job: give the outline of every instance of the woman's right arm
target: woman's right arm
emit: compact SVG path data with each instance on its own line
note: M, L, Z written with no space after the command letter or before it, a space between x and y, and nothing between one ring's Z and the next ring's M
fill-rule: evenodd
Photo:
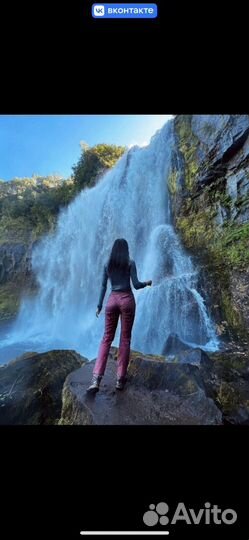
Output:
M152 284L152 281L140 282L138 279L136 265L134 260L131 260L130 271L132 282L133 284L135 289L140 289Z

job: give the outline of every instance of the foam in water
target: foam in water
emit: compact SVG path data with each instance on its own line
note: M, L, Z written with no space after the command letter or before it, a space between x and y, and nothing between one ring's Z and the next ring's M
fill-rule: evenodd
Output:
M191 259L185 252L171 224L167 181L174 142L172 124L170 120L152 139L148 147L134 147L120 159L116 166L103 177L95 187L83 190L71 204L60 213L56 230L42 239L33 252L32 263L39 286L39 292L34 299L23 299L18 317L9 333L2 343L2 358L9 347L14 347L23 352L29 350L43 351L54 348L64 348L75 349L88 358L95 358L104 327L104 309L110 290L109 284L100 318L96 318L95 313L100 290L103 266L109 255L114 240L119 237L127 238L131 257L135 259L140 281L153 279L153 286L134 292L137 306L132 338L132 348L143 352L160 354L169 335L174 331L184 341L207 350L218 349L218 341L213 323L208 315L204 300L196 289L198 272ZM118 345L120 325L113 345Z

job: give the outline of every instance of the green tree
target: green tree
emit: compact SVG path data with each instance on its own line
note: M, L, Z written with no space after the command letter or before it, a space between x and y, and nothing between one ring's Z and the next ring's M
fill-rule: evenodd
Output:
M86 143L81 144L82 153L77 164L73 166L73 171L74 181L77 189L80 190L85 187L89 187L94 186L99 175L115 165L116 161L121 157L126 150L126 147L106 144L99 144L93 147L88 147Z

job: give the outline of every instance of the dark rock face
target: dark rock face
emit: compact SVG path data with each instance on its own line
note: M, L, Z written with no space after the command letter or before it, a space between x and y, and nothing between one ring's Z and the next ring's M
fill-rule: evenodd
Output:
M177 334L171 334L167 339L162 354L164 355L168 355L173 353L177 353L181 351L185 351L192 348L183 342L181 340Z
M0 284L16 279L20 274L24 277L29 275L31 271L31 253L32 249L30 245L28 246L23 244L17 243L5 243L0 246Z
M232 300L233 305L236 306L243 319L245 323L245 327L249 329L249 267L243 271L233 271L231 275L230 287Z
M47 424L56 424L60 417L62 401L62 390L65 379L70 372L80 367L86 360L74 351L64 350L56 350L40 354L36 353L28 353L11 362L7 365L0 367L0 424L4 425Z
M200 167L197 181L200 187L204 184L211 183L226 173L227 169L231 168L231 162L233 158L238 159L238 154L248 140L249 130L249 115L199 115L193 116L192 123L193 134L198 138L202 146L203 152L199 154L200 158ZM248 155L247 143L244 157Z
M210 354L208 364L203 362L200 370L202 378L206 388L207 394L214 399L216 403L222 411L223 415L223 422L231 424L242 424L249 425L249 351L245 352L241 351L224 351Z
M38 285L36 281L35 275L32 271L32 251L37 241L24 242L7 242L0 244L0 321L3 320L12 319L16 314L20 305L21 299L24 296L31 296L36 293L38 289Z
M202 381L198 367L186 364L183 365L165 362L164 357L148 355L132 352L128 373L128 380L124 391L117 393L115 389L117 351L113 346L108 361L106 373L102 381L101 390L93 397L88 397L86 391L92 376L93 362L90 362L68 376L64 385L62 414L60 424L95 425L175 425L185 425L222 424L222 415L212 399L206 396L205 387Z
M246 300L249 284L249 115L181 115L174 118L175 146L168 182L171 199L172 218L185 246L200 268L200 279L199 288L217 325L217 333L226 341L249 342L249 305Z
M199 348L194 348L196 349L190 349L186 351L181 351L176 357L179 363L185 364L184 363L193 365L200 366L204 363L208 363L209 362L209 358L207 354L203 350Z

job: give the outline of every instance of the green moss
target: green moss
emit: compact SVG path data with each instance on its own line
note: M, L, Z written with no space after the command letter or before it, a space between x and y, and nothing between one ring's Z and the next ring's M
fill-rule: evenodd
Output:
M198 186L202 189L195 190L196 178L198 172L199 150L202 145L192 132L191 125L192 116L180 116L175 119L175 129L178 146L183 159L185 175L185 185L188 191L181 199L174 214L175 224L185 246L196 255L212 279L211 295L215 294L218 299L214 302L220 305L221 315L215 313L215 315L221 316L226 327L223 324L224 331L240 337L247 337L246 323L242 314L236 307L236 303L230 292L231 285L230 281L231 271L236 270L242 271L249 267L249 223L239 224L234 215L239 215L240 210L244 211L249 205L249 195L245 194L234 201L226 191L227 179L222 168L218 179L214 174L213 181L207 185ZM212 175L212 165L207 154L206 161L202 165L202 173ZM175 193L175 177L171 173L170 180L170 191ZM223 224L218 223L217 214L220 207L224 217ZM213 128L208 125L203 128L211 137Z
M196 392L197 388L196 390L196 385L191 379L187 379L186 381L185 388L187 394L191 394L195 392Z
M235 414L235 419L241 408L248 416L249 401L248 398L248 388L246 384L241 382L241 384L230 382L222 381L218 390L216 399L224 415L232 418Z
M220 296L221 304L221 308L224 314L225 318L229 325L237 335L243 337L247 337L248 332L246 328L241 314L234 306L233 301L230 294L228 290L224 289L221 292L221 298Z
M15 316L19 309L21 299L24 292L24 289L22 285L15 284L11 283L7 283L0 286L0 320L7 320L12 318ZM34 288L28 288L26 285L25 294L33 295L35 292Z
M181 208L181 214L176 221L176 225L186 246L204 260L206 266L213 275L214 282L217 281L217 292L222 315L229 328L229 332L244 339L248 337L248 330L242 314L235 306L230 291L229 277L228 274L232 269L237 270L242 270L248 267L249 261L249 223L239 225L232 221L225 222L223 226L217 224L215 220L216 210L216 205L205 206L205 195L203 195L203 206L198 201L199 207L192 201L185 203L184 208ZM229 198L227 202L229 205Z
M204 249L209 246L211 241L215 240L215 229L213 219L216 214L216 210L210 207L208 207L198 212L191 212L188 214L179 216L176 220L176 224L177 228L180 232L186 246L189 248L200 249L198 248Z
M235 390L232 385L228 383L223 381L220 386L218 391L217 398L218 403L219 403L224 414L228 414L235 410L239 404L239 401L238 396Z
M202 203L199 201L198 205L194 202L186 202L181 209L181 213L176 220L176 226L180 233L186 246L196 252L206 253L215 266L225 265L229 265L230 267L244 269L249 263L249 223L238 224L230 220L225 222L223 226L219 225L214 221L217 214L216 204L211 205L204 191ZM230 196L224 196L221 200L223 204L231 205Z
M220 231L220 233L215 242L211 247L211 251L217 260L229 265L234 268L238 268L242 269L249 265L249 222L241 225L232 222L228 222Z
M177 171L172 169L169 174L168 179L168 187L171 194L174 195L177 193L177 185L179 174Z
M216 200L218 200L221 206L222 206L228 209L231 209L233 202L231 196L225 193L220 193L217 189L216 194Z
M17 242L21 241L25 244L29 242L30 236L30 228L28 225L28 220L24 217L14 218L7 216L5 218L0 220L0 244L7 242Z
M214 363L215 369L220 373L220 377L228 382L231 378L231 373L234 373L234 370L242 375L248 371L249 365L249 359L247 355L243 353L239 352L234 352L230 353L226 352L217 352L209 354ZM236 377L237 379L237 372Z
M89 147L85 144L82 145L82 154L77 164L73 166L74 180L76 186L80 191L82 188L94 186L98 177L103 171L113 167L119 158L123 155L126 150L126 147L106 144L99 144L93 147Z
M0 220L0 244L7 243L18 243L27 244L31 241L38 239L49 231L56 221L56 218L49 211L44 213L44 216L41 215L41 208L38 214L31 222L30 216L24 216L16 217L6 216L4 219Z
M8 319L15 315L18 310L20 298L20 291L21 290L9 283L0 286L0 320Z
M248 206L249 204L249 198L248 194L245 195L240 197L239 196L235 202L235 206L237 207L241 207Z
M176 133L178 137L178 141L180 151L184 159L185 175L185 185L188 191L192 191L195 185L195 181L199 166L198 161L196 156L196 152L199 144L199 140L193 133L191 127L191 115L182 115L177 117L175 121L175 125Z

